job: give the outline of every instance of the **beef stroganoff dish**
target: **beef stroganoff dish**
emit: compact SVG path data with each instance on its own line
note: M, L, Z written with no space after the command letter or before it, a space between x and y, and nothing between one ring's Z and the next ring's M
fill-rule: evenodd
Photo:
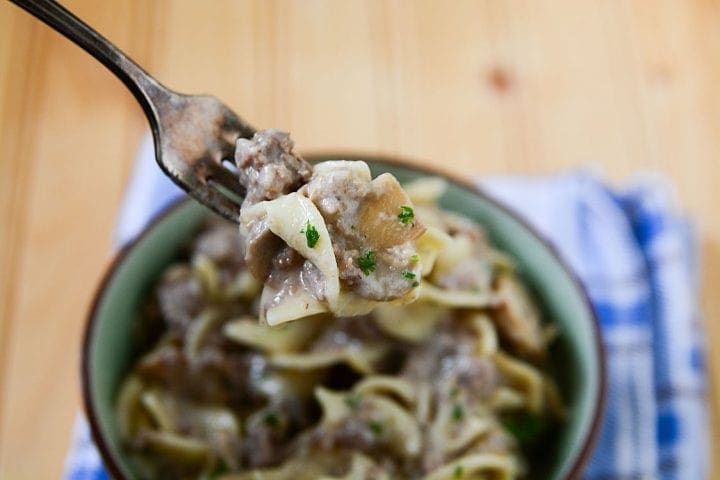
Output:
M423 178L403 186L390 174L373 178L365 162L329 161L312 166L294 153L288 134L268 129L238 143L236 160L246 191L239 226L209 219L178 260L162 273L138 318L137 343L140 355L123 381L117 399L117 423L125 445L145 478L170 479L278 480L331 479L375 480L388 479L509 479L526 477L532 471L524 452L565 415L561 397L548 369L548 347L554 336L553 324L543 321L511 258L493 247L479 224L437 206L447 184L441 178Z

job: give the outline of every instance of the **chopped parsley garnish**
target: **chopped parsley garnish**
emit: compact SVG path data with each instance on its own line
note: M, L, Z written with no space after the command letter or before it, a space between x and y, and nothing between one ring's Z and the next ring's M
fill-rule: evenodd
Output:
M209 478L213 480L217 479L231 472L231 470L224 460L220 459L215 466L211 473Z
M384 431L384 426L383 422L379 421L370 421L369 423L368 421L368 426L374 435L378 436L382 435Z
M357 393L351 393L345 397L345 403L349 408L353 410L357 410L360 406L362 399L361 395Z
M509 432L522 444L529 443L539 438L546 429L547 426L542 417L532 414L519 414L504 419L502 423Z
M412 223L414 219L414 212L412 208L408 206L400 206L400 212L397 217L400 219L401 223L405 224Z
M465 413L463 407L459 403L455 403L453 407L452 412L452 419L457 422L461 421L464 417Z
M320 236L316 228L308 221L305 229L300 231L300 233L304 233L305 235L308 247L312 248L316 245L318 241Z
M418 286L419 286L419 282L416 279L416 274L412 272L408 271L406 271L402 273L403 277L409 280L412 280L411 286L414 288Z
M454 470L453 474L453 478L459 479L463 477L464 473L464 469L462 465L457 465Z
M418 254L415 254L410 257L411 262L416 263L420 260L420 258Z
M267 425L271 427L275 427L279 425L280 424L280 420L277 414L273 412L268 412L264 415L263 420L263 422Z
M356 264L362 271L365 275L369 275L370 273L375 271L376 266L375 261L375 251L368 251L365 255L356 259Z

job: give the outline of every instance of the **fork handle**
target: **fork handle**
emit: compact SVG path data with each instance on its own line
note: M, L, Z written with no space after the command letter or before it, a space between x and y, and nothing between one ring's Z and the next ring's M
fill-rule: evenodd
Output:
M167 89L151 76L117 47L57 2L53 0L9 0L28 12L82 48L102 63L120 79L130 90L140 103L151 122L157 117L153 102L153 98L167 93Z

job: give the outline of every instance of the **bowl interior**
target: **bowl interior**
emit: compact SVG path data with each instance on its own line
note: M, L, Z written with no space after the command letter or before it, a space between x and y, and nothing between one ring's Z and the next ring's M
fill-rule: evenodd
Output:
M532 459L532 478L565 478L574 466L586 445L601 403L602 367L594 318L581 289L548 247L517 219L495 203L460 184L451 183L440 204L445 208L460 213L480 223L487 231L495 244L513 256L547 316L559 327L560 335L553 348L553 365L568 408L567 422L551 435L550 444L544 444L542 458ZM118 477L135 478L135 469L127 455L123 455L114 416L114 399L122 377L129 368L135 353L131 339L139 308L163 268L172 261L208 213L206 209L193 201L185 200L153 224L113 267L99 293L88 325L83 362L83 376L86 406L97 441L106 462ZM402 182L429 174L421 169L378 161L368 161L375 175L384 172L391 172Z

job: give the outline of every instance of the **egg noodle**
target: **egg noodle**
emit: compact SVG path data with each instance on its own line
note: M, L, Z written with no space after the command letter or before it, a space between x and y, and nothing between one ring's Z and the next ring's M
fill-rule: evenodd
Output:
M164 271L138 320L137 345L142 352L125 378L117 397L116 421L125 447L143 478L253 480L354 479L417 479L434 480L522 478L533 471L522 452L564 417L563 402L548 369L548 346L555 334L550 324L544 323L511 258L492 247L482 228L471 220L437 207L446 185L440 178L425 178L406 185L400 217L423 222L410 243L392 242L393 230L372 241L381 247L354 261L364 282L383 272L373 270L383 248L403 256L402 266L387 266L400 293L389 301L372 296L388 286L362 285L363 296L344 287L327 221L307 189L255 204L243 211L242 225L246 232L259 220L313 270L300 269L298 275L315 275L317 290L292 288L292 295L277 296L286 283L261 283L250 272L243 253L248 248L234 226L211 222L196 236L186 255ZM334 175L340 163L315 166L315 175ZM354 173L370 182L369 170L362 163Z

